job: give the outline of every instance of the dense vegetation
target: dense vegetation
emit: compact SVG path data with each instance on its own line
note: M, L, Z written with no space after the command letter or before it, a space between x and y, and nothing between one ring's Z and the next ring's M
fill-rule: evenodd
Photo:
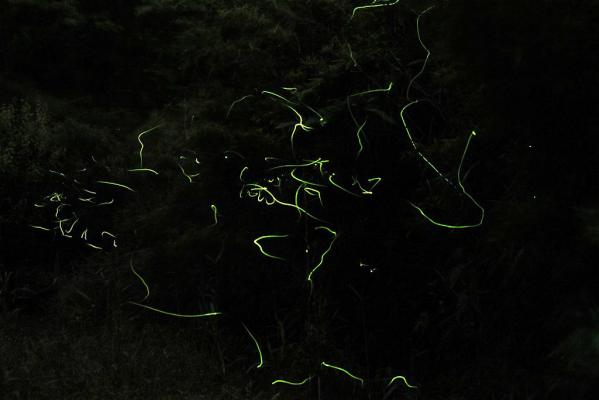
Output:
M0 265L0 394L3 398L370 399L589 398L599 377L599 309L596 272L599 214L597 205L598 149L594 134L598 91L594 55L596 7L576 1L475 2L463 0L364 2L349 0L195 1L191 0L65 1L3 1L0 16ZM144 306L179 314L222 313L199 318L181 318L152 311ZM297 382L310 378L304 385L271 384L275 379ZM404 375L413 388L391 377ZM341 366L353 376L326 365Z

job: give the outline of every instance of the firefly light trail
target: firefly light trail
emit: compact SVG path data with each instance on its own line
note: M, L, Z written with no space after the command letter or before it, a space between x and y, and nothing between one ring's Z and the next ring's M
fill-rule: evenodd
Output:
M263 357L262 352L258 343L258 342L254 336L244 323L242 323L242 324L244 328L247 332L255 344L258 352L260 361L256 368L261 368L263 365Z
M313 378L311 376L299 382L295 382L279 379L272 382L272 385L279 384L283 384L295 386L299 386L303 385Z
M388 386L392 385L395 381L400 380L402 380L407 387L410 388L418 388L417 386L413 386L409 384L404 376L399 375L394 377L390 380L390 381L387 386Z
M327 249L321 255L319 263L311 270L307 277L308 282L309 280L311 290L312 290L313 284L312 277L316 270L320 268L324 261L325 256L329 253L337 237L337 233L331 229L327 227L323 226L319 226L315 228L315 230L322 229L323 229L329 232L333 237Z
M327 362L322 361L322 365L328 368L334 369L344 373L353 379L359 381L363 387L365 381L361 378L354 375L345 369L344 369L340 367L329 364L325 363Z
M145 134L150 132L162 126L162 124L160 124L156 126L140 133L137 137L137 139L140 144L139 156L140 160L140 169L143 168L143 153L144 145L141 139L141 137Z
M284 258L276 256L270 254L265 251L264 250L262 246L259 242L260 240L272 238L284 238L290 236L288 235L280 235L272 234L274 235L269 235L261 236L255 239L253 242L259 249L262 254L267 257L280 260L285 260Z
M421 38L419 23L421 16L423 15L433 8L435 7L433 5L422 12L418 15L416 23L417 27L417 36L420 43L427 53L424 61L420 71L411 79L407 87L406 92L406 99L410 100L409 92L414 82L423 72L425 68L429 58L430 54L431 54L429 50L424 44Z

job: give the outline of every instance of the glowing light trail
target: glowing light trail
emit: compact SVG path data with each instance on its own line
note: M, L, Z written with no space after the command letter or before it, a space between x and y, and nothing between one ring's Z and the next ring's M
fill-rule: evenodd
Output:
M364 384L364 380L361 378L356 376L345 369L334 365L328 364L326 362L322 361L321 365L325 366L325 367L337 370L347 375L353 379L358 381L360 382L362 387Z

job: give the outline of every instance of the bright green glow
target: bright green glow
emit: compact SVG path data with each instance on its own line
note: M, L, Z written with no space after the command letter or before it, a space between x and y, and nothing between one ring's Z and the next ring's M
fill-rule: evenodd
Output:
M41 230L46 231L51 231L51 229L44 227L36 225L28 225L32 228Z
M307 187L304 187L304 191L308 194L313 196L317 196L321 205L321 206L325 207L324 206L321 196L321 192L319 190Z
M314 230L322 229L327 230L331 235L332 233L333 237L328 247L322 254L319 262L310 272L307 277L307 279L310 283L310 286L312 290L312 276L316 271L316 270L320 268L324 261L325 256L328 254L332 247L337 237L337 233L331 229L327 227L323 226L319 226L314 228L316 229Z
M364 91L349 95L349 97L361 96L364 95L374 93L384 92L388 92L392 89L393 83L394 82L390 82L387 88L381 89L376 89Z
M357 67L357 62L355 58L354 57L351 47L349 43L347 43L347 45L349 52L350 57L353 62L353 66L356 67Z
M140 168L143 168L143 153L144 145L142 141L141 142L141 137L145 134L150 132L162 126L162 124L160 124L156 126L140 133L137 137L137 139L140 144L139 159L140 157Z
M86 243L86 245L94 249L99 250L103 250L102 247L97 246L90 243Z
M445 224L438 222L434 220L430 217L419 207L410 202L409 203L420 212L420 214L424 217L430 222L435 225L441 227L453 229L461 229L472 228L477 227L482 225L484 219L485 213L484 209L465 189L461 181L461 171L462 165L472 137L476 135L476 131L472 131L468 138L467 142L458 167L457 177L459 186L463 194L468 197L479 210L481 210L481 215L480 220L476 224L464 225L453 225Z
M259 345L257 340L244 323L242 323L243 326L248 333L251 338L255 344L259 354L259 357L260 361L257 367L255 368L261 368L263 365L263 357L262 352Z
M387 386L389 386L398 380L402 380L407 387L410 388L418 388L417 386L413 386L409 384L404 376L399 375L394 377L393 377L390 381Z
M349 20L353 19L354 16L356 12L362 10L367 9L380 7L391 6L396 4L401 0L396 0L392 3L376 4L376 0L374 0L372 4L363 6L355 7L352 12L352 14Z
M295 192L294 199L294 203L297 209L299 214L299 218L301 218L301 213L299 203L299 194L302 189L306 187L307 186L303 183L302 182L297 188Z
M149 287L143 277L136 272L133 266L132 259L131 257L130 259L130 269L141 282L143 285L146 291L146 294L142 300L139 300L142 302L148 298L150 294L150 290Z
M363 387L365 381L361 378L354 375L345 369L344 369L340 367L328 364L326 362L322 361L322 365L326 367L340 371L347 375L353 379L359 381Z
M279 384L283 384L295 386L299 386L303 385L313 378L311 376L299 382L295 382L279 379L272 382L272 385Z
M196 177L201 174L197 173L192 175L187 174L183 167L179 164L178 165L184 176L188 179L190 183L193 183L193 179L192 178Z
M135 169L130 169L127 171L132 172L150 172L156 175L158 175L160 174L156 171L152 169L148 168L137 168Z
M95 181L98 183L115 186L123 188L130 191L135 192L135 190L123 184L107 181Z
M259 242L260 240L272 238L284 238L290 236L288 235L278 235L274 234L272 235L267 235L261 236L255 239L253 242L259 249L262 254L267 257L280 260L285 260L284 258L272 255L266 252L263 248Z
M266 187L256 184L245 184L244 186L250 186L250 189L248 189L248 196L253 197L257 197L258 202L265 201L267 205L272 205L276 203L283 206L291 207L303 213L307 216L315 220L322 222L327 223L327 222L319 218L314 216L300 206L278 200ZM262 193L266 193L269 197L264 197ZM272 199L269 202L268 198Z
M213 204L211 204L210 207L213 212L214 222L214 223L209 226L213 227L211 226L216 226L218 223L218 212L217 207Z
M293 179L297 181L306 185L314 186L319 187L327 187L324 185L308 181L298 177L298 176L295 175L295 173L297 169L295 168L291 171L290 175Z
M164 311L153 307L134 302L129 301L128 303L142 307L159 313L171 316L183 318L199 318L211 316L221 315L223 313L219 312L214 312L199 314L181 314Z
M348 190L333 181L333 176L335 176L335 172L328 176L330 177L328 179L330 183L334 186L347 193L354 196L359 197L360 197L359 195Z
M305 131L309 131L313 129L313 128L304 124L302 115L294 108L288 105L284 105L295 113L299 120L299 122L295 123L290 137L292 154L295 154L294 149L294 138L298 127Z
M234 101L230 106L226 114L225 120L226 119L227 119L235 104L236 104L248 98L254 96L252 95L248 95L244 96L239 99Z
M430 54L431 54L429 50L424 44L421 38L419 23L421 16L423 15L433 8L435 6L431 6L425 10L418 15L416 23L417 31L417 36L419 41L421 45L427 53L421 69L410 81L407 87L406 92L406 99L410 100L409 92L411 87L413 83L423 72L425 68L429 58Z

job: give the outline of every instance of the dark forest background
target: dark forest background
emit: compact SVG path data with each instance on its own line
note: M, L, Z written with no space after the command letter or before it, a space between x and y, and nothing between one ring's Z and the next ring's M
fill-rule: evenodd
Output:
M598 161L598 2L537 0L505 1L431 0L369 3L352 0L274 0L270 1L156 0L102 1L1 0L0 11L0 398L18 399L591 399L599 386ZM317 220L281 204L269 205L252 189L261 186L283 202L299 201ZM466 230L435 226L412 205L420 206L431 219L450 225L476 224L481 213L459 185L485 209L483 224ZM296 176L313 184L302 184L280 165L325 159L321 171L313 166L296 168ZM179 314L223 313L199 318L180 318L153 311L138 304ZM297 129L292 153L289 136L298 120L293 107L312 130ZM414 98L421 101L403 112L417 150L411 143L399 113ZM260 241L267 257L252 241L268 234L289 235ZM343 368L365 382L323 365L322 361ZM304 385L271 384L275 379L297 382L310 378ZM389 381L400 374L415 388ZM356 130L365 122L360 153ZM143 161L137 135L152 128L143 138ZM305 278L322 259L311 284ZM359 92L386 88L391 89L352 97ZM133 191L100 182L124 184Z

